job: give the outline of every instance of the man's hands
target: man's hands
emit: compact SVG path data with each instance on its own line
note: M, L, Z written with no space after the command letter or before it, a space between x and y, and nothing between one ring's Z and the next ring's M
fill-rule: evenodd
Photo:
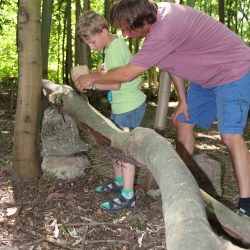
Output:
M189 116L187 103L186 96L185 82L184 79L178 76L171 74L170 74L176 89L179 97L179 101L177 106L172 116L172 121L174 125L176 125L178 116L183 113L187 121L188 120L189 122Z
M189 122L190 117L189 119L188 107L186 102L179 101L179 102L173 114L172 113L172 118L171 116L173 124L176 125L178 116L183 113L187 121L188 120Z

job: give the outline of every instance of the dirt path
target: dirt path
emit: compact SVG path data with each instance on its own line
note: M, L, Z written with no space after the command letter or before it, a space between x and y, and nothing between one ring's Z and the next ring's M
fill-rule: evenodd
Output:
M144 249L165 249L165 235L160 196L154 199L146 195L142 185L145 178L145 171L137 170L136 193L137 201L135 209L116 213L108 213L101 210L98 206L108 198L94 193L95 184L104 182L112 177L110 157L100 148L94 147L89 154L93 167L89 171L87 177L69 181L56 180L53 176L45 175L40 179L22 184L13 183L10 176L12 164L11 159L14 121L12 116L1 114L0 119L0 237L0 247L13 246L19 246L19 249ZM207 133L199 130L197 134L197 148L196 153L204 152L220 162L222 175L222 195L220 201L234 210L238 197L238 192L229 157L216 132L216 123ZM155 106L149 106L142 126L152 128L155 110ZM165 135L174 146L175 130L170 121L170 115L173 109L170 108ZM249 123L246 130L246 139L250 149Z

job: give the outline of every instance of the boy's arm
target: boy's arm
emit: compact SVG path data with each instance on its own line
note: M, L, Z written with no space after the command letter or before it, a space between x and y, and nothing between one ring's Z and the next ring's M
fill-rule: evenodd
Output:
M121 86L121 84L105 83L107 84L98 83L94 83L96 84L93 84L91 88L93 89L108 90L119 90Z
M90 88L95 84L98 86L98 84L120 84L124 82L128 82L131 81L137 77L143 72L148 69L140 67L130 63L127 65L113 69L108 71L95 73L86 75L82 75L75 81L75 85L78 90L81 91Z

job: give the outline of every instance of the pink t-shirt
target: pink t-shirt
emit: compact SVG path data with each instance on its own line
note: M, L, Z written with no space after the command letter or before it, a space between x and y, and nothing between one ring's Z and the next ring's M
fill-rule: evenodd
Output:
M218 21L207 15L192 8L172 3L158 3L158 9L157 20L151 27L150 31L146 36L142 47L136 55L132 58L131 63L147 69L156 66L163 70L191 81L198 83L204 87L208 87L222 85L239 79L250 71L250 49L235 33L231 31Z

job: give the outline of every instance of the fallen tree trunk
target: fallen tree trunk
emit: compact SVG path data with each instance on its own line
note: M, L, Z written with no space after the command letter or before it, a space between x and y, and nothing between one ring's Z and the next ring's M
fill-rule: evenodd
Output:
M136 128L132 132L128 133L122 131L118 128L108 119L103 116L74 91L70 90L66 95L62 95L63 106L62 110L75 119L79 126L92 134L100 145L111 147L119 150L126 156L133 159L140 164L148 167L155 178L160 188L162 196L164 223L165 221L166 242L168 250L185 250L189 249L196 250L238 249L242 249L218 237L211 228L207 220L206 213L200 190L193 177L170 143L164 138L151 129L143 128ZM250 224L242 218L232 212L227 219L224 214L228 209L221 204L222 210L216 209L215 201L206 195L206 202L209 206L211 211L215 212L219 221L227 225L227 231L241 239L245 244L250 244ZM44 79L43 86L47 89L53 89L53 83ZM233 230L235 226L238 230Z
M210 196L205 192L202 189L201 192L203 199L205 203L209 219L215 223L219 223L223 228L225 232L226 232L232 237L240 241L247 246L249 246L250 244L250 219L244 218L242 218L237 215L231 210Z

